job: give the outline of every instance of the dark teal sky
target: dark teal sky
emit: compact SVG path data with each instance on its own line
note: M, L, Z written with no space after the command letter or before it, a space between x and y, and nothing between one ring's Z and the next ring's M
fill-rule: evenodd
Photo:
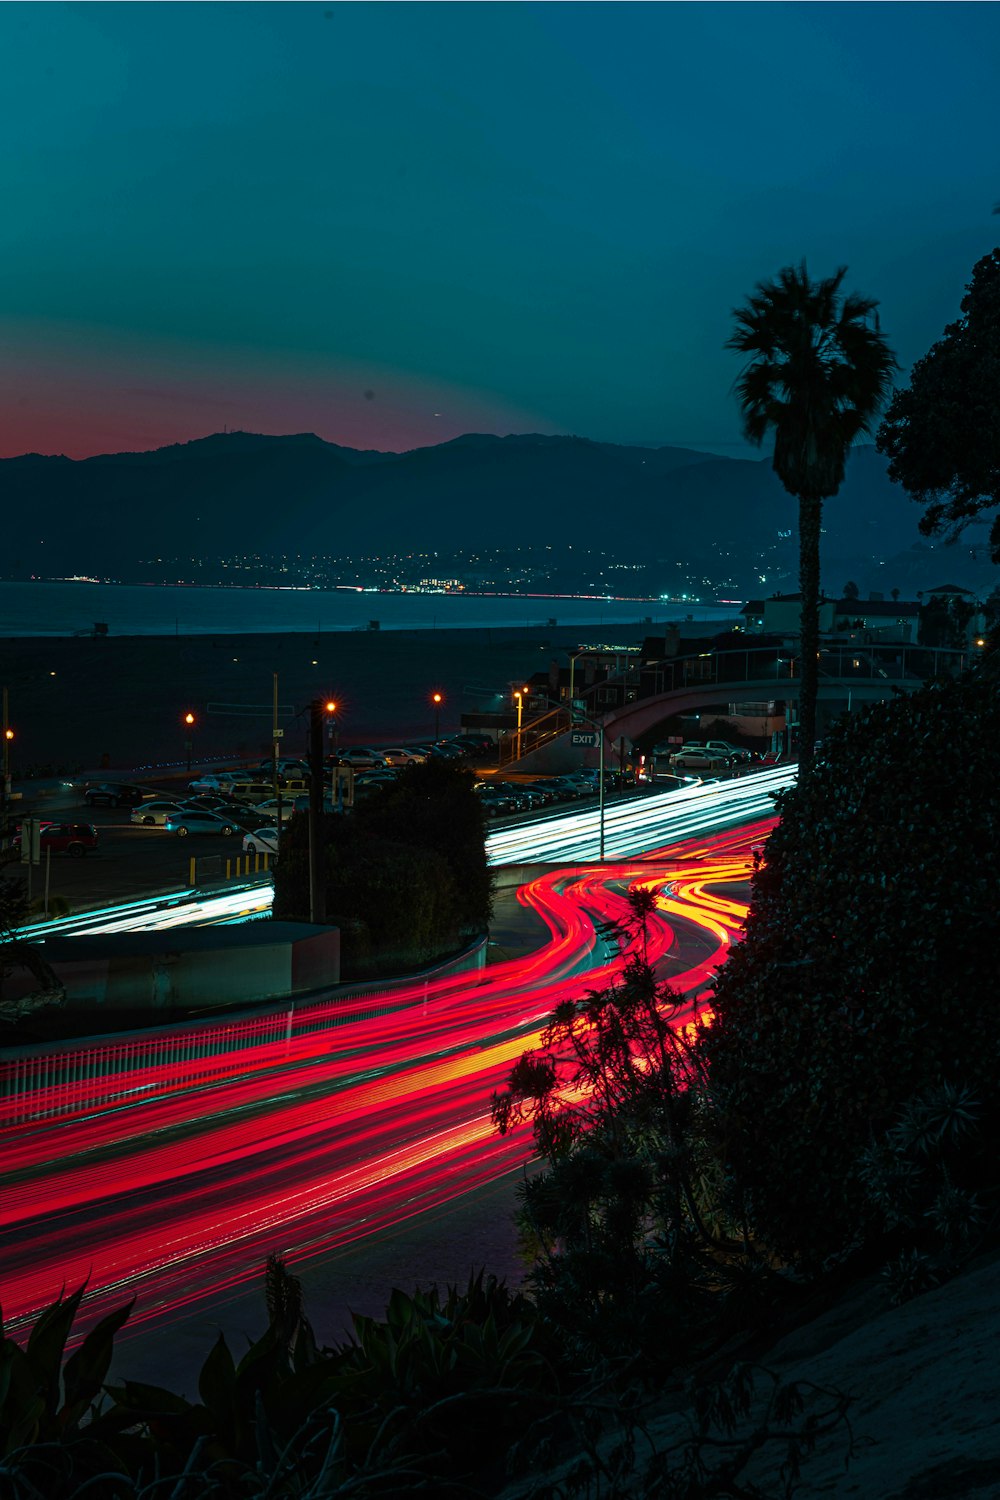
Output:
M667 441L736 451L735 358L723 350L731 310L760 278L805 255L816 275L849 264L849 284L881 299L883 325L905 368L953 318L973 263L1000 238L991 207L1000 196L1000 7L990 4L123 4L0 6L0 451L93 452L187 439L230 425L265 431L309 430L350 445L406 448L471 430L572 432L613 441Z

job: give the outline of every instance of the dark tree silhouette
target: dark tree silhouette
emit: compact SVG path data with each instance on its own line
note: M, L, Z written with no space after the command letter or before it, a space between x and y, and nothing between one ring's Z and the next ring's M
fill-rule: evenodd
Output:
M760 282L745 306L734 311L736 326L727 346L749 357L736 386L742 409L744 436L758 446L771 431L774 435L773 468L785 488L799 503L799 578L801 605L800 769L811 764L816 725L818 626L820 579L819 543L823 500L837 493L844 478L846 455L853 442L871 428L889 392L895 359L880 331L874 299L839 292L847 267L818 282L811 281L804 261L800 267L785 267L774 281Z
M888 474L926 509L919 526L924 536L943 532L953 540L976 515L1000 505L1000 247L978 261L961 303L961 318L947 326L942 337L912 369L909 386L896 391L875 439L878 449L889 458ZM1000 514L993 521L990 539L993 562L1000 562Z

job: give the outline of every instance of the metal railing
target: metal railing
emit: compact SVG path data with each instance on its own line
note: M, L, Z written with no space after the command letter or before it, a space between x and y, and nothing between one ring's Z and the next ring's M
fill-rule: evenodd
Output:
M637 698L646 699L666 693L710 685L729 686L747 682L774 684L774 697L788 696L788 689L800 681L799 654L790 648L748 647L744 649L696 654L661 662L643 672ZM970 652L920 646L867 643L861 645L821 646L819 656L820 681L893 683L912 687L930 679L956 676L967 669L972 659Z
M557 707L536 718L523 723L520 729L511 731L498 742L498 768L502 770L565 733L571 726L572 721L568 709Z

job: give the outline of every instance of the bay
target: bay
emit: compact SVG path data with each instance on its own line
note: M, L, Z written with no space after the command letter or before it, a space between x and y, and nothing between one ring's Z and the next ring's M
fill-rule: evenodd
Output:
M76 582L0 582L0 637L68 637L91 634L96 623L106 624L110 636L252 634L386 630L436 630L551 627L579 625L645 625L651 628L673 620L724 621L737 615L739 606L572 596L505 596L269 588L216 588Z

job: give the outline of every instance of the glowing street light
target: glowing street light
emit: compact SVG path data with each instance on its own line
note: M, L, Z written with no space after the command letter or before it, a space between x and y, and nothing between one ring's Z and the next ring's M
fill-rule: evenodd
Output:
M187 711L183 716L182 721L185 727L186 733L185 743L186 759L186 772L190 774L192 761L192 738L193 730L196 724L196 718L193 712Z
M435 712L435 729L434 736L436 742L439 737L440 723L440 709L444 699L443 694L439 691L435 691L431 696L431 701L434 706Z
M516 754L514 759L519 760L521 753L521 742L523 699L530 692L529 687L525 686L520 689L514 690L513 695L517 702Z

